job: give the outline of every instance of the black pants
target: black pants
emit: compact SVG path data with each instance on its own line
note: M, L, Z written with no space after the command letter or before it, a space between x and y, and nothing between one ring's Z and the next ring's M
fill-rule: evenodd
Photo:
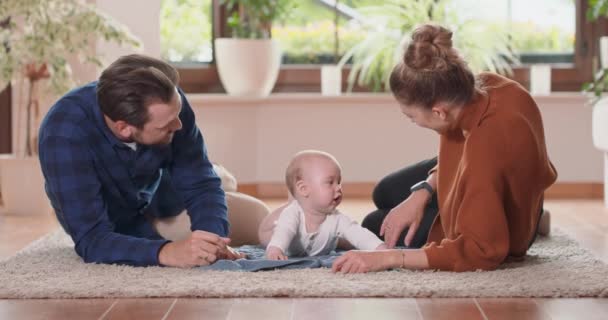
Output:
M410 196L410 189L414 184L427 179L428 173L437 163L437 157L423 161L390 174L382 179L375 188L373 192L373 200L378 210L368 214L362 222L362 226L368 229L384 240L379 234L382 223L384 219L391 209L395 207ZM427 206L420 224L409 247L412 248L419 248L426 243L431 226L438 212L438 204L435 194ZM404 246L403 242L409 228L406 228L401 234L396 246Z
M378 210L372 212L365 217L362 223L363 227L367 228L383 240L385 239L379 235L380 229L384 219L391 209L395 207L410 196L410 187L419 182L427 179L429 170L433 168L437 163L437 157L410 166L390 174L382 179L375 188L373 192L373 200ZM436 193L425 209L424 215L420 224L409 247L412 248L420 248L426 243L431 226L439 210ZM404 246L404 239L407 234L408 227L401 234L398 239L397 246ZM533 237L530 242L529 247L533 244L536 238L537 232L535 232ZM539 221L544 211L541 203ZM536 230L538 231L539 224L537 221Z

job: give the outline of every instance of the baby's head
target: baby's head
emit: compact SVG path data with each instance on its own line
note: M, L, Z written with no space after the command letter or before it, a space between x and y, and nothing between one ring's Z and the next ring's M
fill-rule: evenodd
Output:
M333 156L325 152L314 150L306 150L298 153L293 157L288 166L286 172L286 183L290 193L301 205L306 206L317 211L329 214L339 205L342 199L341 176L341 169L339 164Z

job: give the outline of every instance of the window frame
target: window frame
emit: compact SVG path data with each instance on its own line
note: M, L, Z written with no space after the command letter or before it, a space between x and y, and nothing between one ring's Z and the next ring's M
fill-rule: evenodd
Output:
M12 88L10 82L0 93L0 153L12 153ZM0 22L0 29L7 28L10 21L10 17L5 20ZM0 46L7 46L3 43L0 43Z
M599 37L608 34L608 24L605 17L593 22L588 21L586 14L588 5L586 0L575 0L576 22L574 63L552 64L552 91L580 91L583 84L593 79L593 72L598 64L598 42ZM320 65L295 65L282 65L273 92L320 92ZM199 66L176 66L181 76L181 86L187 92L193 92L217 93L224 92L214 62ZM212 43L216 37L225 37L229 36L226 26L227 13L224 6L220 4L220 0L213 0L213 36ZM525 65L513 67L513 74L509 76L527 88L529 87L529 67ZM343 88L346 88L350 69L347 65L343 71ZM353 91L369 91L364 88L356 86ZM215 53L214 43L212 45Z
M0 153L12 153L12 111L11 113L12 105L12 88L9 83L6 88L0 92Z

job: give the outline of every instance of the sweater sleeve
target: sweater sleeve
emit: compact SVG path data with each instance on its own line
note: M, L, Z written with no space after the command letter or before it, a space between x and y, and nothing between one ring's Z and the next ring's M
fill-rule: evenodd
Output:
M454 201L461 204L453 208L458 212L448 215L455 220L455 229L451 232L445 234L452 234L439 242L432 242L423 249L427 256L430 268L435 269L455 271L470 271L479 269L490 270L495 269L507 256L509 248L509 238L508 225L502 199L504 194L503 164L507 155L501 151L505 148L503 137L485 134L483 129L475 136L469 137L463 156L464 165L462 175L463 183L456 192Z

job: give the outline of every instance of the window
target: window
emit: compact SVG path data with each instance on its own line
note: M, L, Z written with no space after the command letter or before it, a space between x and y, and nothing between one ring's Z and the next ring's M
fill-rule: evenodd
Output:
M533 63L553 63L552 90L557 91L579 91L582 83L591 79L596 58L597 42L598 37L608 33L608 26L605 21L591 23L586 20L587 0L582 0L450 0L451 13L462 19L472 19L483 20L490 27L498 27L511 31L512 46L519 54L522 65L515 66L512 78L527 86L529 73L527 65ZM364 21L368 12L366 7L386 3L373 0L339 0L337 6L334 0L299 0L297 8L290 20L272 24L272 37L281 43L284 52L283 65L274 91L320 91L320 64L333 63L368 34ZM163 17L176 21L170 26L164 20L161 24L163 31L163 53L172 61L191 61L207 62L212 61L212 38L229 35L224 25L227 15L218 0L163 0ZM206 66L183 66L179 64L184 90L198 92L214 92L223 90L213 64ZM183 19L168 14L177 7L182 9L193 22L188 23ZM181 32L166 32L170 27ZM183 25L189 32L183 32L179 25ZM177 33L183 34L179 43ZM195 11L199 18L191 18ZM192 41L198 37L199 41ZM189 48L184 50L175 48ZM184 52L198 52L189 54Z
M372 5L374 1L357 0L341 1L336 5L335 1L321 0L303 0L298 2L297 10L293 13L288 22L274 24L272 30L272 37L280 43L284 53L283 62L289 64L325 64L338 62L345 52L364 39L366 31L359 20L363 16L356 10L359 5Z
M522 63L546 62L551 63L572 63L574 58L575 20L575 3L571 0L488 0L481 2L474 0L452 0L449 6L462 21L469 20L481 21L490 28L506 28L511 30L512 46L520 54ZM336 2L325 0L305 0L299 2L297 10L288 22L275 24L272 30L273 38L280 42L285 54L283 63L332 63L337 61L346 51L365 38L366 30L362 22L369 18L364 11L371 6L378 6L378 1L353 0ZM543 12L542 16L537 14Z
M12 123L11 108L12 104L11 95L11 87L9 84L4 90L0 91L0 153L10 153L12 149Z
M184 64L191 63L207 63L212 62L213 58L212 43L212 0L162 0L160 16L161 42L161 55L163 59L171 62Z
M574 59L576 22L576 8L574 0L486 0L482 2L474 0L453 0L452 6L459 17L463 19L470 19L483 20L488 26L497 25L503 26L511 31L512 45L515 51L519 53L522 63L572 63Z

